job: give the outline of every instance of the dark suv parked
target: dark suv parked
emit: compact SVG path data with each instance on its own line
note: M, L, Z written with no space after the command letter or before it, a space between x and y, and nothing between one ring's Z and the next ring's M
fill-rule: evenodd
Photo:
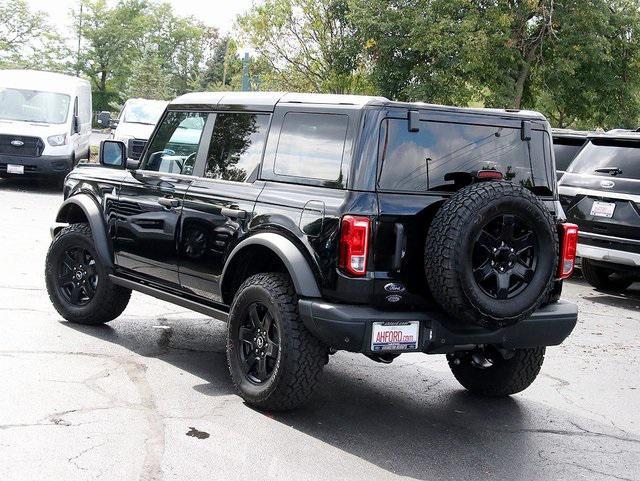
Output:
M553 140L557 179L560 180L571 163L580 151L586 142L589 133L585 131L581 131L566 129L552 129Z
M576 325L577 306L559 300L562 282L572 271L578 227L565 223L557 195L549 124L538 113L477 110L395 102L373 97L261 93L193 93L178 98L169 105L145 149L140 165L127 159L125 144L107 140L101 145L100 165L82 164L68 176L46 266L47 287L54 306L69 321L90 324L109 322L125 309L132 289L228 321L228 363L235 386L246 401L262 409L290 409L307 400L331 354L338 350L361 352L376 362L391 363L401 352L446 353L453 373L465 388L485 395L504 396L523 390L538 376L546 346L560 344Z
M624 290L640 277L640 134L628 132L591 135L587 143L571 165L560 183L560 199L567 216L580 227L578 254L581 258L583 276L588 282L598 289L616 291Z

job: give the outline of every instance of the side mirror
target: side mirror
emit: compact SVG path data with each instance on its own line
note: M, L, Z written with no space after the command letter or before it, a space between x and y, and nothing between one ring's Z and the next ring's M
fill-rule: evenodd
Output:
M81 131L81 127L79 118L76 114L73 118L73 132L76 133L80 133Z
M135 170L139 169L141 161L128 158L126 162L126 169L129 170Z
M101 141L99 156L99 164L105 167L119 169L124 169L126 166L126 146L122 141L109 140Z
M98 114L97 119L97 123L101 128L105 128L109 127L112 120L111 115L111 113L107 111L103 111Z
M119 120L121 119L113 118L112 120L111 118L108 124L109 128L114 129L119 125Z

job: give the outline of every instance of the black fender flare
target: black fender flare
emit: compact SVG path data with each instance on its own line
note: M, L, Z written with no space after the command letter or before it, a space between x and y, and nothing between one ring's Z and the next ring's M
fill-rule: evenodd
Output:
M81 209L91 229L94 247L99 258L103 265L109 269L113 270L113 258L111 244L107 234L107 230L101 208L93 198L87 194L77 194L65 200L59 209L56 218L57 225L52 228L52 234L56 234L60 229L60 223L64 223L69 224L69 214L72 209L77 208Z
M316 278L308 262L297 246L290 240L283 236L272 232L264 232L250 236L242 241L233 249L228 257L222 272L220 280L221 291L224 287L225 281L232 276L227 276L227 269L236 256L240 255L244 249L250 246L259 245L268 248L282 261L288 272L293 282L297 294L301 297L320 298L321 294Z

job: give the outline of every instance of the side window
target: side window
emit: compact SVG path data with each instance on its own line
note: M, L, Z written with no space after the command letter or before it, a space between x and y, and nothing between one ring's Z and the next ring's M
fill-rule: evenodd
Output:
M388 119L383 122L380 134L380 161L379 188L386 190L419 192L431 190L447 191L455 188L453 176L460 173L474 173L480 170L499 170L506 180L518 182L527 187L538 186L547 186L542 132L533 130L531 142L522 141L520 128L421 121L419 132L409 132L407 119Z
M275 157L274 172L277 175L315 179L336 182L340 176L348 126L348 116L340 114L326 114L298 113L290 112L285 115Z
M192 175L199 144L206 120L208 114L199 112L169 112L163 120L151 142L144 159L144 170L178 174Z
M242 182L255 177L260 164L267 134L270 116L266 114L234 113L217 113L205 167L204 176L208 178Z

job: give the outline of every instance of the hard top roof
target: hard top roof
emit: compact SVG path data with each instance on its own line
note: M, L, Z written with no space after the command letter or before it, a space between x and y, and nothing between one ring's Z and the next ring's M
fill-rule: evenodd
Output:
M446 106L419 102L395 102L383 97L354 95L302 93L272 92L196 92L183 95L170 102L169 107L177 106L239 107L248 109L252 108L265 111L271 111L279 104L313 104L329 106L336 105L350 105L360 109L370 106L422 109L447 111L465 113L488 114L542 120L546 120L543 115L535 111L491 109Z
M594 132L589 135L587 139L600 139L617 140L640 141L640 132L632 131L622 131L618 130L614 132Z
M91 87L87 80L72 76L55 73L31 70L0 70L0 87L60 93L73 94L79 85Z
M595 132L570 129L553 128L552 133L553 137L563 137L576 138L587 139L585 138Z

